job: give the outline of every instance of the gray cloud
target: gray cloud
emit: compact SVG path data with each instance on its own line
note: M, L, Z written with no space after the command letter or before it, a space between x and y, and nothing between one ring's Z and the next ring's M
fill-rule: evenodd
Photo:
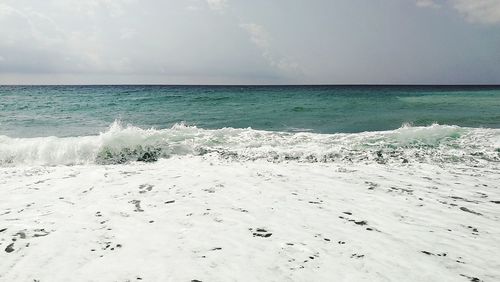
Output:
M199 0L144 1L134 0L2 0L0 4L0 83L79 83L128 83L399 83L436 83L475 82L500 83L500 61L498 31L500 19L498 1L486 0L445 0L441 1L421 0L414 2L360 0L356 1L330 0L304 1L300 0L252 1ZM420 9L415 6L423 7L440 9ZM457 16L467 21L456 21Z
M24 69L29 72L35 71L62 72L103 72L107 71L122 72L127 70L127 61L126 57L112 56L111 60L103 57L112 55L105 50L104 33L92 26L82 29L69 29L64 26L70 21L70 17L77 14L84 15L89 19L96 17L101 5L107 6L105 10L107 15L114 17L121 13L121 7L116 3L110 5L111 1L87 1L72 1L53 1L53 6L48 6L47 13L40 12L27 5L19 8L4 4L0 5L0 26L9 27L0 29L0 36L5 39L0 44L0 51L4 60L3 66L0 70L1 72L16 71L20 72ZM58 18L51 14L62 15L70 11L69 18ZM92 19L87 23L92 24Z
M203 14L203 18L199 19L199 15L182 14L183 2L179 0L177 6L170 5L143 7L138 1L128 0L102 0L80 1L69 0L61 1L52 0L49 4L34 10L34 5L21 4L11 1L0 5L0 52L3 59L0 66L0 73L12 72L109 73L136 74L140 73L166 75L197 75L205 71L207 76L234 73L234 70L225 70L224 67L234 68L237 51L225 46L217 46L225 41L225 36L238 37L239 27L218 23L220 15ZM251 62L248 57L240 61L248 64L250 69L259 69L264 75L270 71L264 65ZM240 46L246 43L244 34L240 34L239 42L232 42L243 50L253 47ZM209 3L213 9L223 9L225 1L214 1ZM138 16L137 10L144 20L129 20ZM211 30L215 33L209 37L204 33ZM250 72L246 69L238 71L243 75Z

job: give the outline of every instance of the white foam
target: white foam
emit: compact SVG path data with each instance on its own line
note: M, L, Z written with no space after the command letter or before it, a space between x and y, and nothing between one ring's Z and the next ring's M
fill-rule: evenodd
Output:
M95 136L69 137L12 138L0 135L0 165L68 165L97 163L102 164L120 163L139 160L152 161L177 155L200 155L213 153L225 158L234 158L244 160L266 159L272 161L280 161L293 160L311 162L351 161L399 162L417 161L422 162L444 162L463 161L473 163L495 162L499 161L500 130L496 129L462 128L457 126L435 125L424 127L414 127L406 125L396 130L347 134L328 134L276 132L247 129L226 128L210 130L179 124L169 129L143 129L129 125L124 126L115 121L107 131Z
M412 163L398 167L372 163L273 163L263 160L248 162L234 162L206 156L177 156L154 163L133 163L121 165L96 165L45 167L0 167L0 281L133 281L213 281L467 281L475 278L484 281L500 281L500 257L496 254L500 241L500 212L496 201L500 201L500 175L497 168L465 167L456 163L445 166ZM308 135L295 136L299 141Z

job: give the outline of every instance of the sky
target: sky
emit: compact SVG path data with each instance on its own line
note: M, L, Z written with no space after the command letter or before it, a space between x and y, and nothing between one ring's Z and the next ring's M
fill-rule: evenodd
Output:
M0 0L0 84L500 84L500 0L212 0Z

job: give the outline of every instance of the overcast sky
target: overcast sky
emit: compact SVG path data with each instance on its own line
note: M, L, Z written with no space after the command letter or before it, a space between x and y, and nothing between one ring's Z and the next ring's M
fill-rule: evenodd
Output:
M500 0L220 0L0 0L0 84L104 84L108 83L203 84L276 84L329 83L333 84L382 83L439 83L443 84L466 83L500 84Z

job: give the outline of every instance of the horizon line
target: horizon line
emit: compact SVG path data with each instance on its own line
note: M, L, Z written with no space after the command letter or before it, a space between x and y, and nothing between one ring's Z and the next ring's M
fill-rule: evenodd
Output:
M294 86L387 86L431 86L435 87L444 86L451 87L455 86L458 87L471 86L500 87L500 84L476 84L472 83L454 84L447 84L419 83L415 84L397 83L393 84L389 83L379 83L381 84L373 83L345 84L341 83L337 84L322 83L318 84L182 84L184 83L178 84L144 83L101 83L63 84L0 84L0 86L194 86L207 87L211 86L216 87L246 87L279 86L279 87Z

